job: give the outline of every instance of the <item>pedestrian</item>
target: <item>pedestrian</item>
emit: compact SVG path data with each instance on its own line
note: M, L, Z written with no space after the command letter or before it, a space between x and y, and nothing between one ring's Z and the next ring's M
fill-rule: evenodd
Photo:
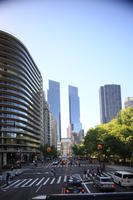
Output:
M0 185L1 185L3 177L2 174L2 172L0 172Z
M84 180L86 178L86 174L87 172L85 168L84 167L83 178Z
M10 174L10 179L13 180L14 174L13 169L11 169Z
M54 169L52 167L51 171L51 175L54 176L55 172L54 174Z
M94 176L94 169L92 167L91 171L91 175Z
M54 167L53 171L54 177L56 174L56 169Z
M87 179L89 177L90 173L90 169L88 167L87 174Z
M100 175L99 165L97 168L97 175Z
M9 172L7 172L6 177L6 185L8 185L9 178L10 176Z

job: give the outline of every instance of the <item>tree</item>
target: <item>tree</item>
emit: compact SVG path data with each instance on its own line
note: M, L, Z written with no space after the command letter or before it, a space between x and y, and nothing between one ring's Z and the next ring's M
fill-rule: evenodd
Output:
M130 158L132 153L133 153L133 108L128 108L120 111L120 113L112 120L108 123L100 125L99 125L94 128L89 129L86 136L85 137L83 143L85 151L86 150L88 155L93 155L97 156L98 154L97 145L101 143L102 145L102 150L100 151L104 156L108 157L112 156L116 156L124 160L125 162L126 158Z

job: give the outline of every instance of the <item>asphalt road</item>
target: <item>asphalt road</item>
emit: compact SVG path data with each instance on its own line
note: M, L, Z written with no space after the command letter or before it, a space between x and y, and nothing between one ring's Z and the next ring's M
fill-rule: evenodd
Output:
M21 175L17 176L11 181L9 182L8 186L4 183L0 188L0 199L3 200L31 200L33 196L48 194L59 194L63 193L63 186L67 176L70 175L75 174L79 174L82 180L83 178L83 173L84 169L92 168L92 166L95 170L96 166L89 165L86 163L81 163L80 167L75 164L74 164L71 169L69 166L64 166L62 167L59 163L56 167L56 174L54 177L51 173L52 164L50 163L49 163L45 165L40 164L39 166L35 167L36 166L31 166L27 167ZM83 180L83 185L86 193L95 193L99 192L97 188L94 185L93 181L90 178L87 182ZM127 188L116 185L116 192L133 192L133 188ZM108 175L114 171L110 169L107 169L105 175Z

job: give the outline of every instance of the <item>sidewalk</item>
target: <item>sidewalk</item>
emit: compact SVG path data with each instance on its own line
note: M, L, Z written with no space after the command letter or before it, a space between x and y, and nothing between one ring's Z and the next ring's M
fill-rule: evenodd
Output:
M133 167L124 166L116 165L106 165L107 168L112 169L118 171L125 171L133 173Z

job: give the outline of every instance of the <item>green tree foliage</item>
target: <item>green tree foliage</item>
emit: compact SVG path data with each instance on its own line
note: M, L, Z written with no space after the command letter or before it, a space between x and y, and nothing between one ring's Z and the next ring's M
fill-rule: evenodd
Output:
M123 159L124 160L127 158L131 158L131 154L133 153L133 108L129 108L121 110L119 114L111 121L110 122L105 124L99 125L94 128L89 129L82 143L82 152L87 152L87 155L97 155L98 153L97 145L100 143L102 144L102 148L101 152L105 157L116 156ZM77 155L80 152L79 149L81 147L74 147Z

